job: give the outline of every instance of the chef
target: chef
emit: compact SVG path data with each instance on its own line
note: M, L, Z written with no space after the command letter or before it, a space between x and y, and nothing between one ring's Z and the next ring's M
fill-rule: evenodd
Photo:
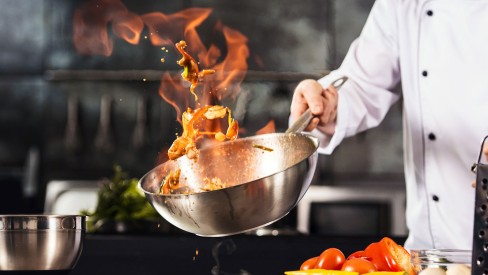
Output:
M320 80L304 80L296 87L291 106L291 120L298 117L308 106L315 116L308 128L321 139L320 153L331 154L343 139L376 126L381 122L393 104L403 97L404 157L407 199L407 211L406 216L409 233L405 246L409 249L449 248L456 249L471 249L474 211L474 188L470 185L475 176L469 169L477 160L482 140L488 132L488 0L377 0L360 35L352 44L341 66ZM328 86L331 82L344 75L349 78L339 92ZM401 81L401 93L391 90Z

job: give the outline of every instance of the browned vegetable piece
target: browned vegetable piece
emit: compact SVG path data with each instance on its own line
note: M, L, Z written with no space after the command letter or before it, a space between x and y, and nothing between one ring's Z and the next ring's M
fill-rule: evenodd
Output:
M274 150L271 148L256 144L253 144L253 147L259 149L266 151L271 152Z
M206 134L209 135L213 135L217 141L223 141L227 139L234 140L238 137L238 124L236 120L232 119L231 112L229 108L217 105L211 106L208 105L195 110L188 108L186 112L183 113L182 120L183 131L182 135L175 140L168 151L168 156L170 160L174 160L184 155L191 159L198 159L198 150L196 147L196 140L201 136ZM203 120L210 120L224 118L227 114L229 125L226 134L219 132L200 132L198 128L196 128L196 124Z
M170 171L168 175L163 179L160 189L160 193L165 194L170 194L172 189L173 190L179 188L179 179L181 172L180 168L174 171Z
M184 67L184 71L181 75L183 79L190 82L191 84L190 88L190 92L194 95L196 101L198 98L194 90L197 86L199 82L203 79L204 76L215 73L215 70L205 69L201 71L199 70L198 65L194 58L189 55L185 50L187 44L183 40L175 44L178 51L182 54L182 58L177 62L180 66Z

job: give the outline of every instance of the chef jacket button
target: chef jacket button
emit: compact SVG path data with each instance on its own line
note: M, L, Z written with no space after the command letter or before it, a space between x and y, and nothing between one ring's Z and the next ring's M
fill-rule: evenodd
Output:
M435 134L431 133L428 134L428 139L433 141L437 139L436 138Z
M428 73L428 72L424 70L423 72L422 70L422 76L427 77Z
M437 195L433 195L432 198L433 201L438 202L439 201L439 197Z
M431 10L429 10L425 13L429 16L432 16L433 15L433 11Z

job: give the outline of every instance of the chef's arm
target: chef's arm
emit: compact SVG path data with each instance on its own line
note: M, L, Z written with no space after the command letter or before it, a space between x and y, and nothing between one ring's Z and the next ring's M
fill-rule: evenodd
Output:
M332 72L318 81L325 90L333 80L345 75L350 79L342 87L338 93L337 112L332 134L318 128L312 132L321 138L321 147L318 152L329 154L337 147L344 138L377 126L383 120L391 106L399 99L400 95L390 91L399 83L400 73L398 55L399 48L397 36L397 21L395 1L387 0L377 0L373 7L366 23L360 35L352 44L344 60L339 69Z

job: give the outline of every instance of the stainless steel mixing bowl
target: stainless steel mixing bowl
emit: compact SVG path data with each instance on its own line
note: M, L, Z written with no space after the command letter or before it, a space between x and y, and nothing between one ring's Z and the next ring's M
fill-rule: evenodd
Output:
M306 134L295 134L275 133L243 138L202 149L197 162L184 157L161 164L141 178L139 184L148 200L161 216L174 225L186 231L203 236L222 236L240 233L269 224L283 217L293 209L309 187L316 167L318 142L317 138ZM187 194L177 194L163 195L158 193L164 176L177 168L181 168L180 182L195 188L204 182L204 178L218 178L231 187L210 191Z
M67 273L75 267L81 253L85 234L85 216L71 215L0 215L0 271L14 271L18 272L35 271L56 271L56 273Z

